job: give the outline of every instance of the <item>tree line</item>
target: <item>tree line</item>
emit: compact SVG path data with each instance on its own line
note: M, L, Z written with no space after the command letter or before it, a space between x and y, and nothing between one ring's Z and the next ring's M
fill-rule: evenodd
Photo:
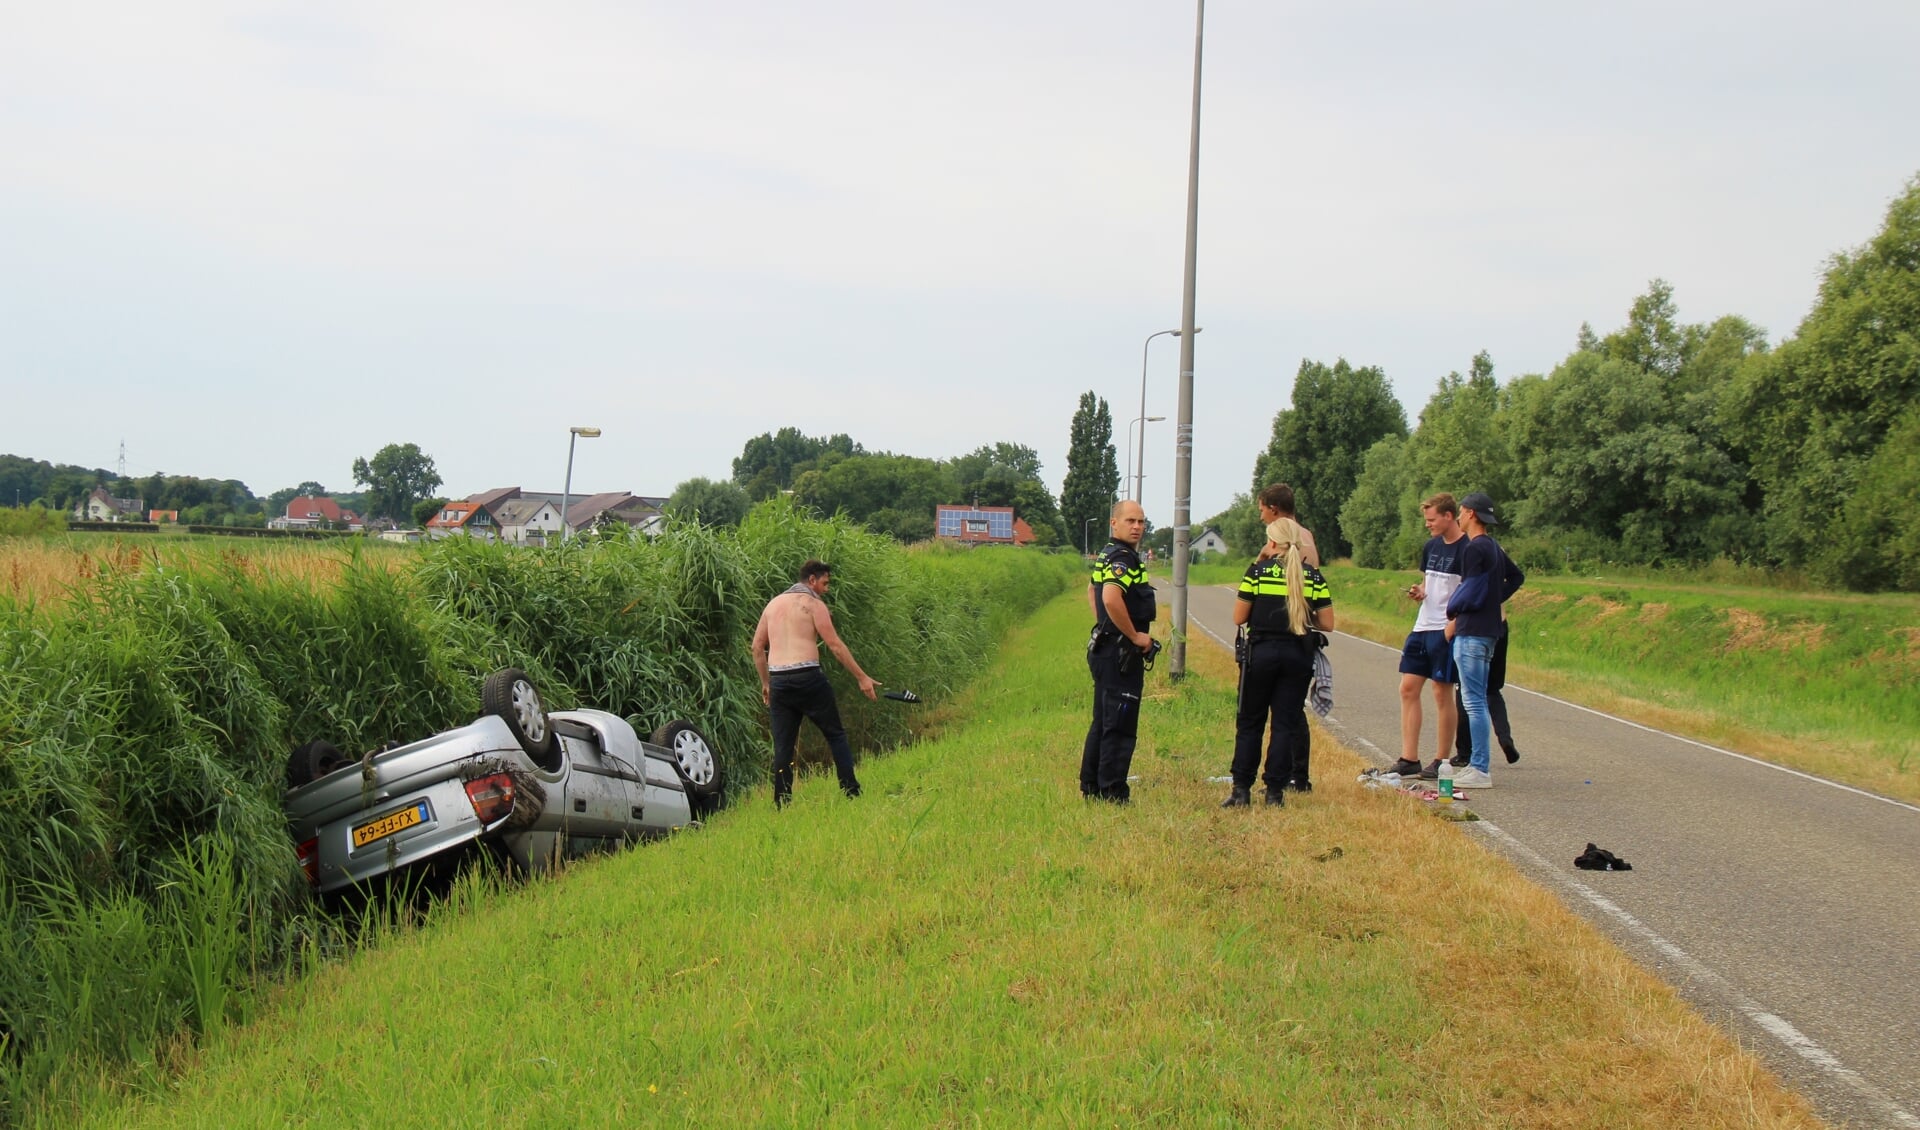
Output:
M1010 508L1033 529L1037 545L1054 545L1069 542L1060 510L1041 477L1042 463L1032 447L1004 442L984 445L957 457L938 459L884 452L871 452L845 434L813 438L790 426L750 438L733 464L731 480L690 479L677 487L667 506L668 512L712 525L736 525L753 503L782 494L823 515L842 514L874 531L907 543L933 537L936 506L961 503Z
M352 469L355 485L364 489L351 492L329 491L320 481L308 480L260 497L239 480L164 475L122 476L105 469L53 463L0 453L0 505L72 513L99 487L115 498L138 498L146 510L176 511L182 524L256 528L283 514L293 498L325 496L365 517L423 522L446 501L433 495L442 482L431 459L414 443L386 445L370 458L355 458Z
M1211 521L1240 553L1251 552L1260 536L1251 496L1269 482L1289 481L1326 557L1349 555L1362 567L1410 564L1425 538L1418 502L1438 491L1486 490L1501 507L1503 542L1524 566L1551 569L1609 563L1688 566L1714 560L1803 570L1818 583L1861 590L1920 590L1920 176L1891 205L1881 230L1865 245L1831 257L1815 301L1793 337L1770 349L1764 330L1736 314L1702 324L1681 321L1671 285L1657 279L1630 305L1624 325L1603 337L1583 324L1570 353L1551 371L1498 383L1488 352L1443 378L1411 429L1380 368L1304 360L1287 406L1276 414L1269 443L1255 458L1249 491Z

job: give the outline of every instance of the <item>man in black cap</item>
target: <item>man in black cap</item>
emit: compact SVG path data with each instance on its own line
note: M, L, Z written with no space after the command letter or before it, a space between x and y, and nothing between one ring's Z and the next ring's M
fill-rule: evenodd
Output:
M1502 630L1501 605L1524 584L1524 575L1486 531L1499 523L1491 498L1483 492L1472 492L1460 501L1460 522L1469 539L1461 557L1461 582L1447 603L1447 637L1451 640L1454 660L1472 743L1470 766L1454 779L1455 788L1490 788L1490 717L1485 694L1494 651Z

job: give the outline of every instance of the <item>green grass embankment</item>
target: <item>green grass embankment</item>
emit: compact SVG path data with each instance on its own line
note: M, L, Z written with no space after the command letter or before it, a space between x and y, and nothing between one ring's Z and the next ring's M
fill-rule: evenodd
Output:
M290 987L248 1027L214 1038L181 1078L144 1098L87 1111L87 1125L381 1125L399 1118L414 1124L806 1126L1814 1126L1804 1104L1552 898L1410 800L1355 785L1356 757L1319 739L1319 790L1282 810L1217 808L1231 734L1232 666L1216 648L1197 644L1181 686L1150 675L1133 806L1119 809L1078 797L1077 765L1090 693L1081 654L1085 596L1069 592L1009 637L991 671L936 719L942 734L861 765L866 796L846 801L826 775L803 778L792 807L776 813L761 791L693 833L572 868L552 881L496 893L471 884L437 921Z

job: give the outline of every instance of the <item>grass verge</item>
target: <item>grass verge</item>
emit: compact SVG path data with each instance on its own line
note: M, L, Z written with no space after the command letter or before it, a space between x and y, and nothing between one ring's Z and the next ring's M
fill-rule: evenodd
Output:
M1079 799L1076 769L1089 691L1079 652L1085 597L1070 592L1012 635L990 673L950 707L940 735L863 766L867 796L847 802L826 775L803 780L792 808L776 814L760 793L697 833L573 868L554 881L477 897L474 883L432 923L294 985L251 1026L215 1037L172 1085L59 1114L92 1125L375 1125L404 1110L411 1121L566 1124L831 1125L1696 1126L1817 1126L1803 1102L1553 898L1410 801L1357 787L1358 759L1318 736L1319 791L1281 811L1217 809L1231 734L1232 666L1215 647L1197 645L1181 686L1150 676L1134 804L1121 810Z

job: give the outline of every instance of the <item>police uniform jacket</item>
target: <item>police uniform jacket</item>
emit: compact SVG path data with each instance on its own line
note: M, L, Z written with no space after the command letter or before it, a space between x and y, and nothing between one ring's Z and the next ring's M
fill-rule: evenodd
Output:
M1118 541L1107 543L1093 564L1090 581L1096 590L1097 631L1116 634L1118 629L1107 612L1104 600L1104 586L1110 584L1120 587L1124 603L1136 631L1148 631L1157 611L1156 596L1135 547Z
M1289 591L1284 560L1275 558L1251 563L1239 583L1238 599L1252 603L1247 624L1249 638L1256 640L1278 637L1302 638L1293 633L1287 610ZM1314 613L1332 604L1330 589L1319 569L1302 564L1304 594L1309 608L1308 634L1312 633Z

